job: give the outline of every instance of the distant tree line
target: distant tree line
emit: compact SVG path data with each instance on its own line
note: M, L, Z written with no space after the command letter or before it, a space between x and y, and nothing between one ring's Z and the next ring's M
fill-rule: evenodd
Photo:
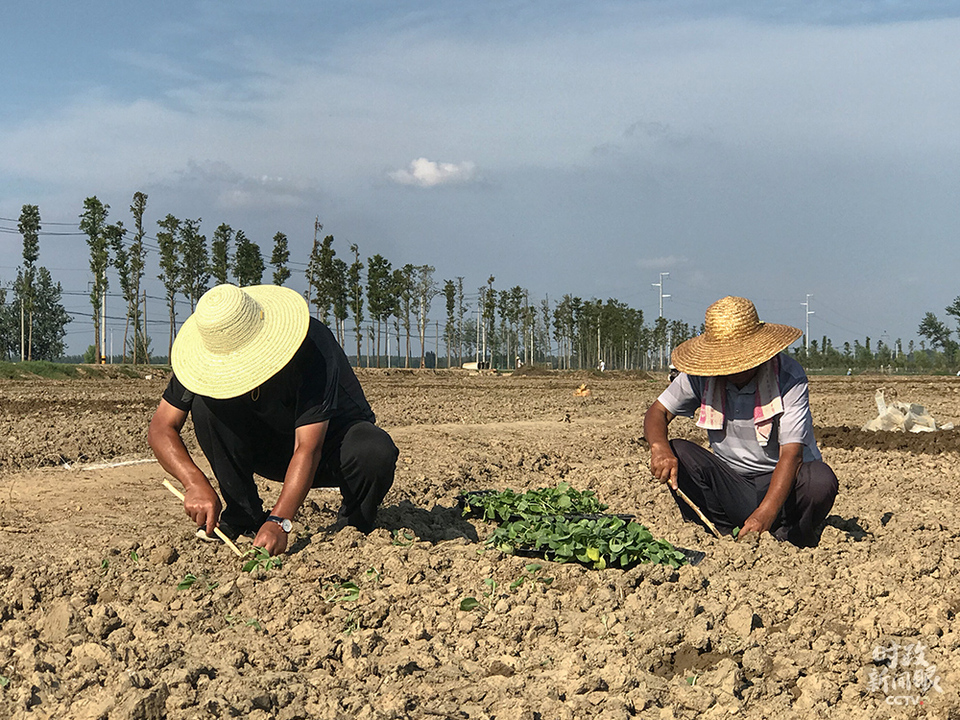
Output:
M435 364L443 356L447 367L477 360L502 368L531 363L564 369L598 368L622 369L663 367L669 360L670 349L698 333L698 327L661 317L648 324L642 312L614 299L585 299L568 294L553 302L547 297L536 299L524 287L497 288L492 275L473 292L467 292L463 275L439 281L431 264L395 266L380 254L362 259L358 245L351 244L346 259L338 257L333 234L324 234L319 218L315 219L313 245L304 266L305 297L313 315L329 326L358 364L379 367L391 356L403 358L403 366ZM179 218L169 213L156 224L157 277L164 290L167 356L178 326L178 305L185 302L191 313L204 292L214 284L232 282L243 287L268 282L283 286L292 276L288 236L282 232L275 233L267 263L259 244L225 222L217 226L209 243L201 230L202 219ZM104 307L112 276L125 303L123 362L149 363L152 341L146 330L144 279L148 270L147 232L144 223L148 195L136 191L130 204L131 229L120 219L110 222L110 207L94 196L85 199L78 226L89 248L90 294L93 341L87 354L90 361L99 363L104 356ZM62 289L46 268L37 266L41 220L38 206L24 204L18 226L23 242L23 263L11 288L0 290L0 356L9 359L57 359L63 355L66 326L71 320L61 301ZM953 330L928 312L919 326L920 346L864 342L835 347L827 336L791 350L807 369L836 368L926 371L960 366L960 344L952 338ZM436 298L443 298L443 321L430 319ZM960 322L960 296L945 311ZM436 352L427 351L428 336L436 341ZM265 280L268 263L273 274Z

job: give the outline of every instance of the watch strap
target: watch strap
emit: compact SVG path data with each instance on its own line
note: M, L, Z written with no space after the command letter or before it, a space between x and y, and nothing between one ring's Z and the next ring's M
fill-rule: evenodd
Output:
M292 521L286 518L282 518L278 516L271 515L266 518L266 522L272 522L278 524L284 532L289 533L292 528Z

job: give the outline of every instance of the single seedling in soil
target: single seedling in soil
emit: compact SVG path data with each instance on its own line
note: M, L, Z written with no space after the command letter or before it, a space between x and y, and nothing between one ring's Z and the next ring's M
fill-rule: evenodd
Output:
M516 578L509 586L510 590L515 590L528 581L535 583L541 583L548 586L553 583L554 577L541 577L539 574L542 569L541 565L537 563L531 563L526 565L523 573Z
M244 557L249 557L242 567L243 572L251 573L258 568L262 568L263 571L268 571L275 568L278 569L282 567L282 560L277 557L273 557L263 548L255 546L244 553Z
M465 611L471 611L478 608L485 614L492 608L492 599L496 593L497 583L493 578L486 578L483 582L490 589L482 593L483 597L486 598L489 604L484 604L473 596L469 596L461 600L460 606L460 610Z
M411 532L407 530L395 530L392 531L392 545L399 546L407 546L412 545L416 538L416 536Z
M202 579L191 573L187 573L177 586L178 590L185 590L195 585L197 581ZM220 585L217 581L205 580L206 584L206 590L211 591Z
M259 622L255 617L244 621L244 625L248 627L252 627L258 631L262 631L262 628ZM225 615L225 619L228 624L233 626L241 619L237 617L229 614Z
M330 583L324 586L324 592L323 599L329 603L335 603L352 602L358 600L360 595L360 590L356 583L350 581L347 581L337 584Z

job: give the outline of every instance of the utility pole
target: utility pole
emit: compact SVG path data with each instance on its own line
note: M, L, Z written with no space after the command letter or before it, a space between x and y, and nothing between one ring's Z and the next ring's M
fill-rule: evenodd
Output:
M663 294L663 282L665 277L669 277L669 272L661 272L659 275L659 282L651 284L653 287L657 287L659 291L659 318L663 318L663 299L672 297L668 294ZM664 349L662 341L659 347L659 366L662 370L664 362Z
M809 316L815 313L809 309L810 299L814 295L810 294L806 294L806 302L801 303L801 306L805 307L805 351L809 354Z

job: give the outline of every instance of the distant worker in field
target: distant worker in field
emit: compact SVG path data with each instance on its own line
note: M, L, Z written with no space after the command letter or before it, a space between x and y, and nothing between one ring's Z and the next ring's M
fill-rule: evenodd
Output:
M254 544L275 555L285 552L292 521L312 487L339 487L343 496L338 520L366 532L372 531L380 503L392 485L398 451L389 435L375 424L375 417L346 356L328 328L310 315L305 299L293 289L269 285L242 288L221 284L205 293L178 333L170 356L174 372L149 426L148 440L162 467L184 485L184 510L208 536L218 527L228 536L254 535ZM226 505L225 510L212 484L187 451L180 433L190 412L198 441L211 467ZM283 483L279 498L270 511L264 511L253 473Z
M739 526L742 532L770 532L779 540L787 540L799 546L814 546L819 540L819 527L829 513L839 489L836 475L822 460L814 438L806 375L798 362L782 352L803 334L791 326L762 323L752 302L744 298L725 297L707 308L704 333L677 346L670 360L681 372L645 413L644 430L651 449L651 470L655 478L683 491L721 531L728 532ZM684 439L668 440L667 428L674 416L695 417L697 426L706 429L712 452ZM678 501L685 519L696 520L695 512Z

